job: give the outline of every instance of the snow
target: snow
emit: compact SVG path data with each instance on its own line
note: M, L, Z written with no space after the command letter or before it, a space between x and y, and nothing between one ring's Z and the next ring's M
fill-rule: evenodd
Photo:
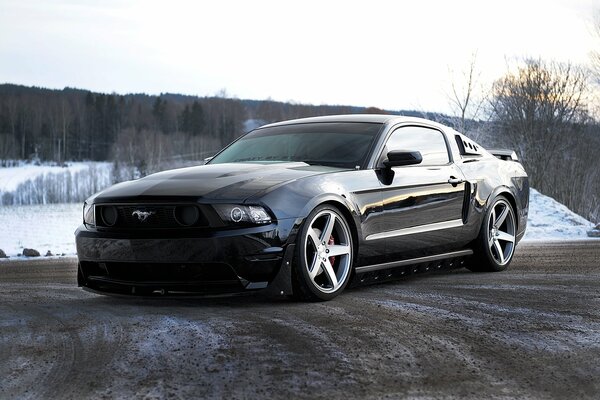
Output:
M6 206L0 206L0 247L8 256L13 257L22 252L24 248L32 248L38 250L43 256L49 250L54 254L75 255L74 231L82 222L82 203L74 204L61 204ZM554 200L532 189L531 193L528 225L524 241L553 240L599 240L587 237L586 231L592 228L593 224Z
M23 252L23 248L32 248L38 250L43 257L49 249L55 255L60 254L75 255L76 251L74 239L74 230L82 223L82 204L57 204L14 206L0 206L0 247L8 256L13 257Z
M51 165L36 165L29 163L19 162L12 166L0 168L0 205L19 205L42 204L69 203L81 202L92 194L112 184L114 180L112 163L106 162L72 162L63 166Z
M0 168L0 193L5 192L11 192L16 190L19 185L29 180L34 180L39 176L50 174L61 174L69 171L73 174L87 169L90 167L90 163L78 162L72 162L65 167L44 165L24 164L17 167Z
M550 197L540 193L534 189L530 189L530 200L528 222L526 233L523 240L527 241L546 240L583 240L592 239L587 236L587 232L593 228L594 224L572 211L562 204Z

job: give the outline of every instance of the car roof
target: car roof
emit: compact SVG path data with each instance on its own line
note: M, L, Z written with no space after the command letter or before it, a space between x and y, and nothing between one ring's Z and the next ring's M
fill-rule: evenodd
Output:
M447 129L447 127L430 120L415 117L411 117L396 115L374 114L349 114L347 115L336 115L313 117L290 120L273 123L262 126L259 128L308 123L324 123L347 122L378 123L382 124L391 123L426 123L426 124L439 126Z

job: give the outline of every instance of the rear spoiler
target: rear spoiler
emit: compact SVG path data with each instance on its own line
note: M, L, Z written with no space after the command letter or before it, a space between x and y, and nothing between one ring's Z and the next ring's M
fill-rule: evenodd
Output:
M518 162L519 160L517 155L513 150L503 149L488 149L488 152L500 159L507 161L514 161Z

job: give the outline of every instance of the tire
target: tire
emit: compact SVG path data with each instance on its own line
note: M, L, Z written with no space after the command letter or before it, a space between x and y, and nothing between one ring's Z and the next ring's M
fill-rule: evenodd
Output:
M347 285L351 277L353 261L353 251L352 233L348 223L338 209L330 205L320 205L308 215L297 237L295 260L293 264L293 292L296 299L307 301L324 301L331 300L342 292Z
M474 255L468 264L467 268L475 272L496 272L504 270L510 265L513 257L516 244L516 235L517 229L515 212L512 206L506 197L499 195L492 202L485 214L479 234L474 243Z

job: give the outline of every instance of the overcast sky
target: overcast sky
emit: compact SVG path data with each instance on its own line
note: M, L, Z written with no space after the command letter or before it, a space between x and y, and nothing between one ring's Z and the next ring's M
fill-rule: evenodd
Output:
M593 36L593 16L600 8L600 0L404 1L225 1L102 1L0 0L0 82L59 88L67 86L116 93L143 92L154 94L169 92L206 96L226 89L228 95L241 98L282 100L316 104L339 104L448 112L451 70L457 77L468 65L472 54L477 51L477 66L482 72L481 81L489 82L505 73L508 61L525 56L587 64L591 49L600 48L600 40Z

